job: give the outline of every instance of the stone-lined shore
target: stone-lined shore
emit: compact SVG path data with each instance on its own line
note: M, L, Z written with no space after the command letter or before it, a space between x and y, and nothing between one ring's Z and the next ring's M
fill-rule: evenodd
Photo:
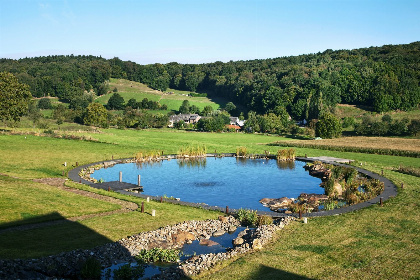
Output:
M217 234L234 231L240 224L236 218L230 217L221 217L217 220L195 221L188 221L171 226L167 226L153 231L145 232L132 236L88 250L76 250L42 258L25 260L18 259L12 260L0 260L0 279L47 279L66 278L80 278L81 267L90 258L95 258L101 263L102 269L114 264L134 261L134 257L143 249L149 249L157 247L164 248L180 248L186 242L205 239ZM185 275L195 275L212 267L219 262L242 255L253 250L259 250L272 239L274 234L295 218L288 217L275 220L273 224L263 226L253 229L247 229L240 233L232 249L221 253L195 256L181 263L177 266L166 270L160 275L156 275L152 279L178 279Z

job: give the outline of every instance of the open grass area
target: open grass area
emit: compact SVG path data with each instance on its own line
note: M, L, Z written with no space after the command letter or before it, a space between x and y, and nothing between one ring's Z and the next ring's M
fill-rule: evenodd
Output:
M27 180L18 179L0 175L0 210L1 214L0 219L0 228L6 226L13 226L42 221L53 220L59 217L67 218L90 214L98 213L120 209L119 205L106 202L82 196L59 189L55 187Z
M184 100L188 100L190 104L198 107L202 110L206 106L211 106L214 110L219 109L224 102L219 98L216 102L206 97L194 97L186 96L191 92L187 91L169 89L165 92L171 92L174 94L169 94L154 90L141 83L120 79L110 79L109 86L111 90L117 88L119 94L124 98L125 102L132 98L140 101L145 98L154 101L159 101L160 104L166 104L169 111L178 111L179 108ZM114 92L112 92L99 97L94 101L105 105Z
M420 258L420 195L419 190L420 178L396 172L392 169L402 166L420 168L420 160L416 158L330 151L296 147L296 154L300 156L331 156L356 160L356 164L363 163L364 168L379 173L384 169L384 174L398 186L404 183L404 189L400 189L398 196L387 201L383 207L375 206L352 213L338 216L310 219L308 225L297 221L281 232L272 244L262 250L225 263L196 279L418 279ZM73 201L48 190L45 185L34 183L27 179L50 177L62 177L62 172L73 168L63 166L64 161L73 166L76 161L81 164L113 158L131 157L140 150L162 150L166 153L176 153L180 147L192 144L205 144L209 152L235 152L237 147L245 146L250 153L262 153L265 149L275 154L280 147L266 145L276 141L291 141L292 139L265 135L232 133L203 133L169 130L128 130L107 129L96 131L78 131L68 132L80 136L90 136L101 142L70 140L25 135L0 135L0 173L21 178L17 179L1 176L5 188L27 188L31 192L40 188L38 202L43 195L51 202L51 208L38 212L28 206L28 217L46 216L65 200ZM68 223L37 229L0 233L0 258L35 257L78 248L88 248L125 237L132 234L191 219L204 219L217 217L218 213L163 203L151 202L146 205L146 214L138 211L88 219L75 223ZM80 214L76 211L100 211L99 206L87 200L83 210L73 208L71 204L58 215L66 217ZM24 204L11 203L17 198L0 195L0 205L8 205L10 213L23 213ZM107 194L139 204L145 200L113 193ZM68 187L80 188L103 194L108 192L89 188L80 184L67 182ZM22 221L22 215L7 217L7 222ZM156 209L157 217L151 217L150 209ZM344 141L345 138L331 141ZM409 144L402 142L401 146Z

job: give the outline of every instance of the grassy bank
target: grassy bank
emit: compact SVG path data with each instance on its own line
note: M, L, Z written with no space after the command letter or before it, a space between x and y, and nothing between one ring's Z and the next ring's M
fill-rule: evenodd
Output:
M376 206L340 216L310 219L308 225L297 222L280 233L275 242L263 250L223 264L216 269L197 279L364 279L416 279L420 273L418 266L420 259L419 195L420 178L392 171L397 166L420 167L420 161L416 158L319 150L308 148L296 148L296 155L320 156L324 155L356 160L358 164L363 163L364 168L380 173L384 168L384 174L399 186L404 182L404 188L397 197L386 202L383 207ZM76 161L81 164L113 158L131 157L140 150L162 150L166 153L176 153L180 147L190 144L205 144L209 152L235 152L237 147L246 146L249 153L262 153L265 149L275 154L280 147L266 145L276 141L290 141L291 139L262 135L202 133L168 130L126 130L106 129L98 132L90 131L70 132L76 135L89 136L101 142L69 140L26 135L0 135L0 152L2 156L0 163L0 173L20 179L1 176L2 190L0 201L2 210L7 208L7 220L2 221L3 227L10 223L22 221L24 217L46 219L60 209L63 204L69 203L59 214L62 219L87 212L103 211L116 206L109 203L86 200L82 210L70 203L77 198L66 197L61 193L28 179L50 177L62 177L62 172L72 168ZM88 219L75 223L67 223L37 229L0 233L0 258L35 257L72 249L92 247L133 234L186 220L214 218L218 213L163 203L151 202L146 205L146 214L138 211ZM118 198L141 204L144 200L110 193ZM107 194L106 191L94 190L76 183L66 183L70 186ZM34 207L24 207L31 202L34 195L35 199ZM151 209L156 209L157 217L150 217ZM19 198L24 200L22 204L12 203ZM68 163L67 167L62 166L64 162Z

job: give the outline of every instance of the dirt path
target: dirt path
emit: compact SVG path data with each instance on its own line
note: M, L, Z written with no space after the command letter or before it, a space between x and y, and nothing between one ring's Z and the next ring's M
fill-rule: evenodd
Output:
M71 188L64 185L66 179L60 178L45 178L41 179L35 179L32 181L39 183L45 184L56 187L62 190L70 192L87 197L104 201L111 203L120 205L122 207L116 210L105 212L93 214L84 215L80 216L67 218L63 220L50 221L13 227L8 228L0 230L0 233L16 231L32 229L38 228L70 222L80 221L96 217L100 217L107 216L115 214L124 213L134 211L138 209L138 205L134 203L125 201L110 197L82 190Z

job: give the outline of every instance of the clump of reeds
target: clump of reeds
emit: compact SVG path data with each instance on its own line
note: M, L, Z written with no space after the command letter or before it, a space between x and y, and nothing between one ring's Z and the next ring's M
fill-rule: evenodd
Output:
M199 145L195 146L193 145L189 145L191 146L181 147L179 151L178 150L177 158L194 157L205 157L207 153L207 149L205 145Z
M247 148L242 146L240 148L239 146L236 150L236 156L239 157L246 157L247 155Z
M280 149L282 150L278 150L277 155L277 160L280 161L291 161L295 160L295 150L293 149Z
M155 150L157 151L142 151L138 152L135 156L135 160L138 162L149 161L155 161L160 160L162 155L163 155L163 151L159 151Z

